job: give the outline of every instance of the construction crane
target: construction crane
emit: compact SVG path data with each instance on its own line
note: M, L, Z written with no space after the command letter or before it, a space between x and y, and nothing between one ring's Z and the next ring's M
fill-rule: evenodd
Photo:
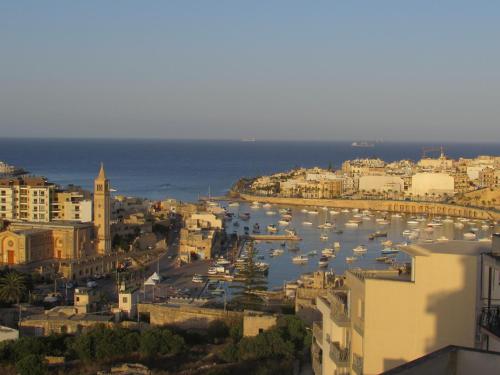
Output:
M428 153L433 152L440 152L440 155L443 156L444 154L444 147L442 146L438 147L423 147L422 150L422 158L426 158Z

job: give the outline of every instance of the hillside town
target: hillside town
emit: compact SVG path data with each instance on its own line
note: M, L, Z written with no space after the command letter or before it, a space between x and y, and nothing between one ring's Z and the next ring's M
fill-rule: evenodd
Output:
M455 160L446 157L441 148L441 155L436 158L424 157L416 162L405 160L386 162L378 158L346 160L338 170L317 168L297 168L290 171L256 178L248 183L240 190L259 195L298 198L321 199L383 199L440 202L454 201L479 206L493 207L500 204L500 199L494 196L475 194L476 192L500 187L500 156L479 156L475 158L460 158Z
M341 170L300 169L254 180L250 187L255 194L322 199L354 197L367 201L366 210L308 207L300 210L277 204L248 203L242 200L183 202L174 199L154 200L115 194L103 164L99 168L92 193L74 185L61 187L40 176L18 175L0 178L0 261L5 268L0 272L0 351L9 370L17 371L16 359L31 360L27 365L56 373L101 374L153 374L168 369L182 374L255 373L248 369L276 369L284 374L373 374L397 368L419 357L429 362L440 349L500 351L499 317L497 311L500 244L498 217L481 216L463 211L460 217L385 212L370 206L372 199L423 199L438 202L478 190L498 191L498 179L485 178L486 173L497 177L499 158L482 156L475 159L454 161L442 155L437 159L386 163L379 159L360 159L344 162ZM287 262L299 275L296 280L282 279L282 288L267 288L274 267ZM58 349L39 346L34 357L17 355L27 343L62 339ZM82 350L85 340L108 345L111 362L93 348ZM311 250L301 236L319 235L324 250ZM468 188L457 192L455 179L459 164ZM365 243L349 249L349 231L354 231L356 239L364 237ZM390 225L404 230L400 237L387 238ZM456 232L459 239L443 237L445 227ZM499 355L486 354L494 365L500 363ZM290 227L306 217L301 230ZM125 338L137 337L122 350ZM275 223L259 229L264 219ZM156 342L148 335L165 335ZM312 272L299 271L312 263ZM363 227L378 229L369 235ZM344 272L333 271L341 262ZM312 219L322 211L325 219ZM397 358L389 365L383 358ZM427 281L438 276L440 283ZM315 221L317 228L305 229Z

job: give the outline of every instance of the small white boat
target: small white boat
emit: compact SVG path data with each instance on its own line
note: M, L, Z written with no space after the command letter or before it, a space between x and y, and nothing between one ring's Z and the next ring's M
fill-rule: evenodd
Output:
M401 217L403 216L398 213L394 213L396 214L392 214L391 217L396 219L403 218Z
M459 229L463 229L464 228L464 224L461 222L455 222L454 224L455 228Z
M321 242L322 241L326 241L328 240L328 236L326 234L322 234L320 237Z
M278 224L281 226L288 226L290 223L290 221L285 219L282 219L278 221Z
M399 249L391 248L392 247L387 247L385 248L380 252L384 255L392 254L396 254L399 253Z
M441 236L437 238L436 241L441 242L446 242L450 240L445 236Z
M303 221L302 224L306 226L311 226L313 223L309 221Z
M391 223L387 220L379 220L378 219L377 224L382 225L387 225Z
M362 245L360 245L358 246L354 248L353 247L353 252L358 253L366 253L367 251L367 250L366 246Z
M266 228L268 232L272 233L276 233L278 230L278 228L273 224L269 224Z
M316 210L309 210L308 213L310 215L317 215L320 213Z
M305 264L309 262L309 258L305 255L300 255L292 258L292 262L296 264Z
M357 260L357 257L353 256L354 257L346 257L346 261L347 263L351 263Z
M333 243L333 246L335 249L339 249L341 246L340 242L337 241Z
M393 244L394 243L390 240L385 240L387 241L382 241L381 244L385 247L391 247Z
M402 235L406 237L410 236L412 232L409 230L404 230L402 233Z
M408 220L407 223L409 225L417 225L420 223L416 220Z
M270 208L272 205L270 203L266 203L261 207L266 208Z
M309 251L307 254L307 256L316 256L318 252L316 250L312 250L313 251Z
M323 256L319 259L318 264L321 267L326 267L328 264L329 260L327 256Z
M283 254L284 252L284 250L280 248L276 248L278 249L273 249L270 254L273 257L279 256Z
M241 220L245 220L245 221L250 219L250 213L246 212L245 213L241 213L240 212L239 217Z
M192 277L192 282L195 283L203 283L205 281L203 277L203 276L196 274Z
M319 229L329 229L334 228L334 224L331 224L333 223L327 221L327 222L324 223L319 225L318 226Z
M288 228L284 229L284 232L291 236L296 236L297 234L296 230L292 228Z
M330 215L335 215L339 214L339 211L333 210L331 210L329 211Z
M267 215L271 216L276 215L276 211L266 211L266 215Z
M308 211L308 210L304 208L300 210L302 213L307 213Z
M328 207L324 206L320 208L322 209L320 210L327 211L328 209Z
M349 221L345 223L345 227L354 228L356 228L360 225L356 222L352 221Z
M216 275L217 273L217 268L215 267L209 267L207 272L209 276L210 275Z
M342 209L341 212L344 213L348 213L351 211L348 209Z
M230 207L238 207L240 205L239 202L231 202L227 205Z
M328 248L326 248L322 250L322 255L330 257L335 255L335 253L334 249Z
M224 266L222 265L227 265L231 264L231 262L223 257L224 256L220 256L216 261L216 264L219 265Z

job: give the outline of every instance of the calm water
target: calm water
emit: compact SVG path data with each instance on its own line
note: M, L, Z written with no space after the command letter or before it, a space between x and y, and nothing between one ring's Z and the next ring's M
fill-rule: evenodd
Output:
M422 147L430 144L400 143L382 143L373 148L352 148L349 142L261 142L247 143L236 141L182 141L160 140L58 140L0 139L0 160L25 168L34 174L47 176L51 181L61 184L74 183L90 190L100 162L104 162L113 187L121 194L159 199L169 197L187 201L196 200L199 195L206 195L210 186L212 195L223 195L236 180L243 176L256 176L290 169L296 166L312 167L317 166L327 167L331 163L337 169L344 160L359 157L379 157L387 161L402 159L420 159ZM301 223L306 220L301 210L294 210L292 225L303 239L299 245L302 255L314 249L320 253L323 248L331 246L333 241L340 241L342 246L337 258L331 261L329 268L340 274L348 267L384 267L375 261L382 247L379 240L367 241L368 234L378 229L389 231L389 239L398 242L404 241L401 234L406 227L406 219L393 220L387 228L380 227L373 218L369 221L364 221L358 229L345 229L341 236L330 230L328 242L319 241L321 230L316 226L324 221L326 212L306 218L314 223L311 227L304 227ZM257 246L265 256L265 261L270 263L269 287L281 286L285 280L295 280L301 273L318 269L319 254L310 260L307 265L295 265L291 263L292 254L286 251L281 257L268 258L268 249L278 247L279 243L272 244L262 243ZM500 144L451 144L444 147L450 157L472 157L483 154L500 155ZM252 213L250 223L259 222L263 231L268 224L278 222L278 216L269 216L261 209ZM368 253L351 265L346 265L345 258L352 255L352 248L361 244L368 245ZM435 238L444 235L449 238L462 238L462 233L448 224L434 232ZM341 214L333 219L341 229L350 214ZM242 205L241 210L250 210ZM488 235L481 232L478 237Z
M427 227L427 222L420 222L416 225L408 224L409 216L403 214L401 218L392 218L389 214L387 218L390 224L384 225L376 222L376 218L382 218L382 213L373 212L369 220L363 220L358 228L350 228L343 226L347 221L353 218L354 213L340 213L333 215L326 211L319 209L318 215L312 215L300 212L303 207L292 207L292 221L288 228L294 228L302 239L297 245L301 249L297 253L286 250L283 255L275 257L269 257L269 250L282 247L280 241L270 243L262 242L256 245L260 255L264 255L264 261L270 264L268 280L270 288L282 286L284 281L296 280L303 272L310 272L320 269L318 263L321 251L325 248L332 248L334 240L340 242L341 247L335 258L330 260L327 270L332 270L337 274L343 274L346 269L359 267L375 269L387 268L387 264L378 262L374 259L381 256L381 251L384 247L381 242L389 239L395 243L412 242L402 234L405 229L411 230L420 229L419 238L413 241L435 240L443 236L451 240L455 239L462 240L464 233L477 228L477 239L491 236L491 228L481 228L481 222L472 222L464 223L464 228L460 229L455 228L454 223L445 223L440 227L434 227L431 233ZM240 221L240 227L235 227L230 223L227 228L228 233L236 230L242 235L244 226L249 226L251 231L254 223L259 223L262 234L266 232L267 224L275 224L279 229L279 233L283 234L284 228L278 225L279 215L278 210L285 206L274 206L266 208L253 209L246 203L236 207L228 207L229 211L234 212L236 217L239 212L250 212L251 216L250 221ZM309 258L309 262L304 265L292 264L292 257L296 255L304 255L313 250L318 251L317 255ZM366 245L367 253L358 257L358 260L350 264L346 263L346 258L354 255L352 249L360 245ZM336 234L334 229L318 229L318 225L324 223L325 219L336 224L336 228L343 230L343 234ZM367 236L378 230L388 232L388 237L369 240ZM410 259L403 253L399 253L396 257L396 262L404 262ZM324 241L320 239L321 234L328 234L328 240ZM276 215L268 216L265 211L277 211ZM312 222L311 226L302 225L304 221Z
M330 161L334 167L339 167L344 160L359 157L376 156L388 161L406 158L416 160L420 157L422 147L431 144L399 143L382 143L373 148L352 148L349 142L269 142L140 140L62 140L0 139L0 160L25 168L34 174L47 176L51 181L62 184L74 183L90 189L94 178L98 171L99 163L103 161L113 186L119 193L156 199L171 197L183 200L195 200L200 195L206 195L210 186L213 195L222 195L240 177L267 174L290 169L296 166L310 167L315 166L327 167ZM500 144L450 144L445 146L446 153L452 157L471 157L483 154L500 154Z

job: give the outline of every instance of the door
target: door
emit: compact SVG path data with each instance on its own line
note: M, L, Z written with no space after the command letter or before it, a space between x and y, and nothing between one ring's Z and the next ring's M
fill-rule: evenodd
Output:
M15 255L14 250L8 250L7 253L7 263L11 265L15 263Z

